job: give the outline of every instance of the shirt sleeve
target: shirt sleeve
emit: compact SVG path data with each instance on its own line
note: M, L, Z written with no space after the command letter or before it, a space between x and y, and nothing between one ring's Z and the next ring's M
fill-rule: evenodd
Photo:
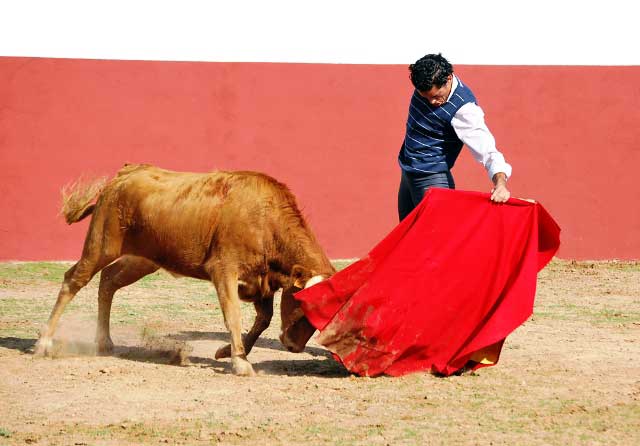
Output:
M506 162L502 153L496 148L495 139L489 130L484 120L484 113L482 109L474 103L466 103L459 109L452 119L451 123L458 137L470 150L474 158L485 167L491 180L496 173L503 172L509 178L512 172L512 167Z

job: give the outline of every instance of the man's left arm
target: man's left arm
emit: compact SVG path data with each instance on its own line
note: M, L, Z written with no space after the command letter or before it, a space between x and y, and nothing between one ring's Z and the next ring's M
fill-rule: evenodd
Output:
M470 150L474 158L485 167L493 184L491 192L491 200L495 202L506 202L511 196L506 184L512 172L512 168L505 160L501 152L496 148L495 139L484 122L484 113L480 107L474 103L467 103L462 106L453 117L451 123L458 137Z

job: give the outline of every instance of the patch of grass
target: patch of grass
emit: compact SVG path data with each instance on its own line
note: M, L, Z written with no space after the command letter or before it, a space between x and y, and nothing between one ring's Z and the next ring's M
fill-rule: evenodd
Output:
M406 438L413 439L418 437L418 432L414 430L409 428L405 428L404 431L404 437Z
M51 282L60 282L64 279L64 274L75 262L50 262L12 262L0 263L0 278L8 281L33 280L41 280ZM206 288L210 285L208 282L195 279L185 278L172 278L169 273L162 270L157 271L142 278L136 282L134 286L138 286L146 288L166 287L167 283L171 283L171 279L176 280L176 288L185 286L185 282L189 282L187 287L192 288L196 284L201 283L201 287ZM338 271L353 263L359 259L338 259L331 262Z
M375 425L373 426L368 426L367 431L367 437L375 436L379 436L383 434L384 432L384 428L383 430L382 425Z
M534 312L534 317L545 318L555 320L560 320L583 321L596 325L607 324L623 324L640 322L640 312L628 310L621 310L607 305L595 307L592 305L579 305L572 303L563 301L553 304L548 304L542 307L536 308Z
M2 316L1 320L30 320L34 318L39 318L48 314L51 309L50 303L43 299L39 301L34 300L25 305L25 301L26 300L12 297L5 297L0 300L0 315Z
M167 274L159 270L158 271L143 277L136 282L135 285L146 288L153 288L157 286L159 282L165 282L167 278Z
M332 265L336 268L337 272L345 268L358 260L359 259L337 259L331 261Z
M323 428L321 426L315 425L311 425L306 427L306 432L310 434L318 434L322 432L323 432Z
M0 263L0 279L11 281L22 281L26 280L30 281L37 280L58 282L62 281L64 274L74 263L68 262L11 262L9 263Z
M8 430L4 428L0 427L0 437L5 438L10 438L11 436L11 432Z
M629 261L613 260L587 261L565 260L555 258L547 265L546 269L558 271L561 270L573 271L572 270L578 271L599 270L605 270L626 271L635 272L640 271L640 261L634 260Z
M622 311L615 309L609 308L605 306L605 307L599 310L589 312L593 323L625 323L640 322L640 313L631 311Z

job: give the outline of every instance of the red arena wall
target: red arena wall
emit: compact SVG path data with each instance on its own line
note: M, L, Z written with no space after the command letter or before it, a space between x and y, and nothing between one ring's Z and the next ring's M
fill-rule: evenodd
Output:
M81 176L112 175L126 162L150 163L173 170L207 171L217 169L263 170L289 185L330 258L362 257L397 223L396 197L399 174L396 158L403 136L411 88L405 65L109 61L103 60L0 57L0 260L78 259L88 221L68 227L59 215L61 186ZM578 259L640 259L640 207L635 170L640 163L639 66L499 66L455 65L456 72L475 92L499 147L515 170L509 184L513 196L539 200L562 226L560 257ZM464 151L453 171L459 190L490 190L490 183L485 171Z

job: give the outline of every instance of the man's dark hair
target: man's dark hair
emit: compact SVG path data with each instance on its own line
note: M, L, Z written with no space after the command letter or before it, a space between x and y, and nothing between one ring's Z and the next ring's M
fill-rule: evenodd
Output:
M453 73L453 68L451 64L440 54L428 54L418 60L413 64L409 65L410 77L412 83L417 90L422 91L429 91L433 87L440 88L445 84L449 75Z

